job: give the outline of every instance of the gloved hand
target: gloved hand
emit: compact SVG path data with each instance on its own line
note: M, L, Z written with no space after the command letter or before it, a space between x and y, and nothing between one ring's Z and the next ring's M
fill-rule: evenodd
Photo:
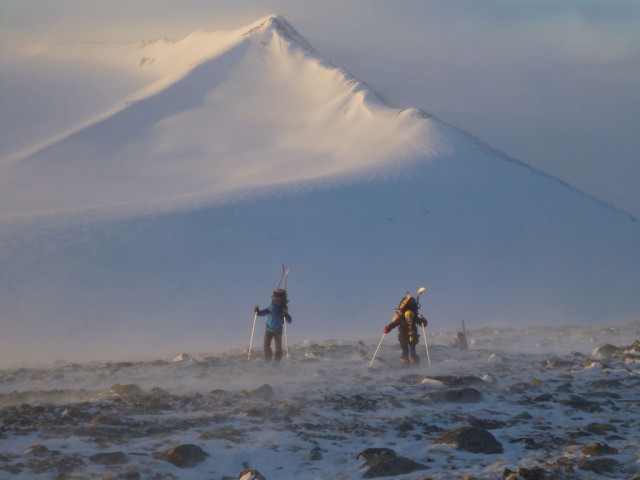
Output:
M292 320L292 318L289 314L285 314L284 317L285 321L289 324L291 324Z
M426 327L428 323L426 318L425 318L422 316L420 316L419 319L420 324L424 327Z
M390 331L389 327L387 326L386 325L383 329L384 334L388 334Z
M254 311L256 314L259 313L260 309L259 310L259 306L256 306L254 310Z

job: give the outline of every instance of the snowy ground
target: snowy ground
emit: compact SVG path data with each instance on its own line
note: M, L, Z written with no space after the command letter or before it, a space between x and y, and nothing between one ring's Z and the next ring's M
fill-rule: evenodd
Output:
M467 353L447 346L454 332L435 332L429 337L431 366L421 342L422 364L417 368L399 367L396 337L387 335L372 369L367 367L379 339L360 342L333 341L320 344L307 342L290 346L290 359L279 364L265 364L255 349L249 362L245 351L186 355L156 361L72 364L0 370L0 479L236 479L243 470L255 469L267 479L371 478L387 475L399 479L506 478L510 469L516 478L604 479L640 476L638 435L640 407L637 394L640 383L640 321L624 325L600 327L544 327L470 330L471 348ZM183 456L172 460L181 467L162 459L162 452L179 445L191 445ZM480 436L483 440L464 439L448 440L461 432Z

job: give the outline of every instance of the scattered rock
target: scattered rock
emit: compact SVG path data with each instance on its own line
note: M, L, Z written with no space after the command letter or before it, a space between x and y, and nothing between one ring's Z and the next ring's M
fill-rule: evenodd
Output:
M592 351L592 355L599 358L609 358L618 354L619 354L619 349L615 346L610 344L606 344L596 348Z
M141 480L141 476L140 472L133 470L131 471L118 473L116 480ZM104 477L107 478L109 477Z
M519 467L515 472L509 469L508 468L504 470L502 479L507 480L548 480L552 478L550 473L539 467L535 467L530 469L522 467Z
M472 387L468 387L462 388L430 392L421 397L431 400L435 403L445 403L449 402L456 403L476 403L482 400L482 394L476 389Z
M143 396L144 394L143 390L136 384L129 384L123 385L119 384L115 384L111 388L112 393L121 397L126 397Z
M572 395L569 399L561 402L562 404L578 410L591 413L597 412L601 412L602 410L601 406L596 402L587 400L582 397L576 395Z
M430 381L435 381L441 383L446 387L450 387L457 388L477 386L483 387L487 387L487 382L481 378L474 376L444 375L446 376L428 376L423 378L421 383L427 383Z
M488 430L503 428L508 424L505 421L489 419L478 418L474 416L469 415L466 419L470 426L477 428Z
M90 457L91 462L98 465L116 465L128 463L128 459L126 455L120 451L116 451L118 452L100 453L96 454Z
M36 456L45 456L49 454L50 453L49 449L45 446L40 444L36 444L26 449L24 453L29 454Z
M492 353L490 354L489 354L486 360L487 363L505 363L509 360L504 356L496 353Z
M586 431L592 434L597 435L605 435L611 432L617 432L617 428L614 425L601 423L591 423L586 427Z
M181 362L185 362L194 361L194 360L189 354L185 353L181 353L172 360L173 362L177 362L177 363Z
M256 470L254 469L249 469L241 472L237 478L237 480L265 480L267 479Z
M323 459L323 454L327 451L317 446L313 448L312 448L307 458L308 461L318 461Z
M581 449L581 454L593 457L599 456L610 455L615 455L619 453L616 449L604 444L596 443L591 444L583 446Z
M265 384L260 387L249 392L248 393L249 398L271 399L274 395L274 390L269 384Z
M363 458L365 462L364 464L365 470L363 474L363 478L374 478L401 475L428 468L426 466L404 457L398 456L394 450L387 448L368 448L359 453L356 458Z
M543 364L544 367L555 368L569 368L574 366L574 362L567 360L554 357L544 361Z
M209 455L197 445L189 444L183 444L171 448L161 453L155 453L154 458L166 461L180 468L193 468L205 460Z
M620 469L621 465L617 460L610 458L599 458L592 460L583 460L577 465L581 470L590 471L601 475L613 473Z
M503 453L503 447L490 432L483 429L472 427L460 427L446 432L435 441L436 444L450 444L455 445L458 449L474 453L494 454Z

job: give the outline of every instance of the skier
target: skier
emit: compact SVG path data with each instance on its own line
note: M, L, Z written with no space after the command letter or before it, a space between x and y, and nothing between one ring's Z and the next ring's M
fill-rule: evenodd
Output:
M265 361L270 362L274 356L271 346L272 340L275 340L275 359L278 363L281 360L283 352L282 347L282 339L284 322L291 323L292 319L288 312L288 302L286 290L276 289L273 293L271 303L269 307L261 310L257 305L254 310L257 316L267 316L266 327L263 344L264 354Z
M465 333L462 331L458 331L456 334L453 345L452 346L461 350L468 350L468 342Z
M402 349L401 358L401 362L418 364L420 359L416 352L416 347L419 338L418 329L418 325L426 327L427 321L423 316L418 314L419 304L417 300L408 293L400 303L393 318L391 323L383 328L385 335L398 326L398 340Z

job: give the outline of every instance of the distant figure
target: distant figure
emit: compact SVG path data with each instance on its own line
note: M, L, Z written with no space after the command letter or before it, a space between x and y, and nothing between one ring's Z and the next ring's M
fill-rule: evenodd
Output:
M408 293L399 304L391 323L383 328L385 335L398 326L398 338L401 348L401 363L411 363L418 364L420 359L416 352L416 346L419 341L418 325L427 326L427 320L418 314L419 304L417 300Z
M271 345L272 341L275 340L275 361L280 362L283 353L282 346L282 339L284 322L291 323L292 319L288 312L288 302L286 290L276 289L273 293L271 303L268 308L261 310L257 305L254 312L259 316L267 316L266 327L263 344L265 361L270 362L274 357Z
M463 350L468 350L468 342L465 333L462 331L458 331L455 336L454 343L451 345L454 347Z
M468 343L466 329L465 324L463 319L462 322L462 331L457 331L452 347L457 348L461 350L468 350Z

